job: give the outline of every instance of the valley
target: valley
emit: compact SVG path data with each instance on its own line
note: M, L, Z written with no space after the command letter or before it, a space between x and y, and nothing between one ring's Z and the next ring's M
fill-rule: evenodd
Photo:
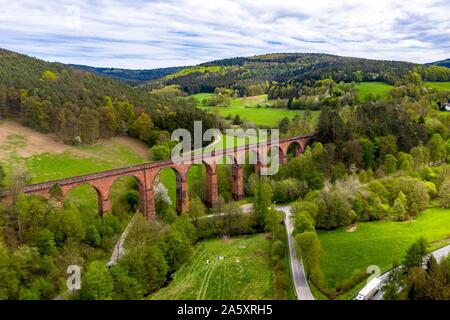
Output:
M375 265L384 271L407 260L411 251L416 250L410 267L400 280L401 286L386 295L398 294L398 299L413 299L407 288L414 281L413 274L421 264L414 259L448 243L450 236L450 166L450 113L443 108L450 102L449 68L398 61L382 61L322 54L273 54L213 61L195 66L150 70L99 68L51 63L0 49L0 185L4 196L0 205L2 232L0 239L0 293L1 299L51 299L65 292L66 266L74 264L83 268L83 287L71 294L70 299L91 300L115 299L134 300L152 299L163 300L295 299L292 277L301 280L316 299L352 299L368 278L367 267ZM202 121L203 131L214 128L221 132L217 140L203 144L203 149L187 151L197 156L203 151L214 152L253 142L253 136L233 136L227 129L278 129L283 140L277 145L279 170L264 177L262 159L273 154L273 148L256 156L252 151L242 155L257 163L235 163L238 153L223 157L205 159L213 162L187 166L168 165L160 172L147 172L151 182L138 184L139 178L129 176L121 177L112 185L90 184L88 178L65 194L60 185L46 186L46 195L23 195L26 185L170 159L172 149L178 142L171 139L173 130L184 128L193 136L195 121ZM293 245L289 251L283 212L276 210L281 206L292 211ZM121 234L128 227L121 256L113 266L106 266ZM292 259L298 259L303 273L290 269ZM146 193L143 199L139 187L143 185Z

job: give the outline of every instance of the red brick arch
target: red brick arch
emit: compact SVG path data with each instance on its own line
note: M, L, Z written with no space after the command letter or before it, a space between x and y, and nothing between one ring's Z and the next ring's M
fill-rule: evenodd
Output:
M222 150L207 156L195 155L185 159L185 163L175 163L170 160L156 162L105 171L30 185L24 188L24 193L42 196L48 198L52 186L56 184L60 186L63 191L64 196L73 188L85 184L92 186L97 192L99 202L98 206L100 214L111 210L110 196L111 188L115 181L121 177L132 176L138 181L140 200L140 210L150 219L155 219L154 183L157 176L164 168L170 168L175 171L177 179L177 210L180 212L188 210L187 173L192 164L202 163L206 166L206 203L211 206L217 199L217 183L216 164L219 158L224 156L232 158L232 193L235 200L244 197L244 186L242 162L247 152L254 152L258 156L256 166L257 170L267 164L267 154L269 149L278 147L281 155L280 162L284 163L289 145L296 144L296 156L303 152L308 142L315 137L315 133L281 140L277 143L268 142L266 148L260 149L259 145L250 145ZM0 197L9 195L6 191L0 191Z

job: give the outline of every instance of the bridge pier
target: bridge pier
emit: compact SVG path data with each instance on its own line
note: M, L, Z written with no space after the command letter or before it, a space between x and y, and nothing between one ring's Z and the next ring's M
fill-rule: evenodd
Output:
M146 215L147 209L147 193L144 189L144 187L143 185L139 185L138 191L139 195L139 211L145 215Z
M154 192L153 190L147 190L145 193L145 206L142 212L148 220L156 220L155 198Z
M102 215L105 213L111 212L112 208L109 196L107 198L102 195L103 194L98 194L98 210L100 215Z
M255 172L257 176L260 176L261 175L261 171L269 166L268 165L268 164L263 163L259 162L258 161L255 165Z
M286 164L287 160L287 158L286 153L280 151L279 156L279 164L282 165Z
M180 213L188 211L189 207L188 190L187 178L187 174L186 174L181 177L177 177L177 181L176 200L176 210L179 214Z
M211 208L217 201L218 199L218 187L217 178L216 165L214 164L208 164L210 165L206 165L206 176L205 197L205 201L207 206Z
M244 179L243 166L240 164L233 164L232 169L232 180L231 189L232 195L234 200L240 200L244 198Z

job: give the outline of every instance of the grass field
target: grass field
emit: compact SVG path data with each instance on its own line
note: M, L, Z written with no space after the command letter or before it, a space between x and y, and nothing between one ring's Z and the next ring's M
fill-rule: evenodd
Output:
M341 281L351 276L354 271L364 270L371 265L378 265L383 271L391 268L393 262L400 262L409 246L418 238L423 237L431 243L450 237L450 209L431 208L427 210L414 220L402 222L382 221L359 223L355 232L348 232L342 228L332 231L318 232L323 251L321 265L325 278L326 284L330 287L334 287Z
M450 91L450 81L448 82L424 82L424 86L426 86L440 90L446 91Z
M99 142L93 145L71 146L62 144L49 135L42 134L13 122L0 123L0 138L1 162L7 170L12 166L20 162L24 163L32 178L33 183L41 182L74 176L148 162L148 147L139 141L129 138L121 137ZM65 200L82 208L95 212L97 211L97 196L95 190L89 186L83 185L71 190ZM113 186L111 196L113 200L118 196L123 189L133 178L121 178Z
M267 100L267 95L263 95L250 97L236 98L231 99L231 105L228 107L217 107L201 106L200 103L203 98L213 95L209 93L201 93L193 95L199 102L198 106L200 109L207 110L213 113L217 113L223 117L231 116L233 117L238 113L242 120L252 121L255 125L269 127L276 127L281 119L287 117L291 120L297 115L301 115L305 112L301 110L289 110L285 108L272 108L264 106L260 108L256 107L259 104L263 105L270 104L270 100ZM316 124L320 111L313 111L313 117L312 121Z
M375 94L385 99L388 95L390 90L394 88L393 86L383 82L363 82L355 85L358 91L358 97L360 100L364 100L367 95L371 93Z
M195 253L175 274L173 279L169 285L150 296L150 299L186 299L191 300L216 299L271 299L273 295L272 286L272 271L270 259L270 240L266 240L264 233L255 235L245 236L229 239L216 239L203 241L196 246ZM215 256L223 256L224 260L216 260ZM206 264L209 258L211 264Z
M204 106L200 105L202 100L213 95L212 93L199 93L192 96L199 102L199 108L218 114L223 117L231 116L233 117L237 114L239 114L241 118L254 123L260 126L276 126L282 118L287 117L291 119L296 115L301 115L305 111L299 110L290 110L283 108L266 108L265 105L271 103L271 101L267 99L267 95L263 95L251 97L235 98L231 99L231 105L228 107L218 107ZM368 94L372 93L384 98L388 97L390 90L394 88L393 86L383 82L364 82L356 85L359 99L363 101ZM313 111L313 123L316 124L320 112L318 111ZM259 108L256 106L259 104L264 107Z

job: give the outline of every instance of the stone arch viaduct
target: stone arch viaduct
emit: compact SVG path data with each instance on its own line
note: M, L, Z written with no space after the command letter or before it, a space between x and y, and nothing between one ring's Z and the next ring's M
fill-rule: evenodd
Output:
M175 163L171 160L154 162L78 176L29 185L24 188L23 193L30 195L37 195L46 198L50 198L50 189L56 185L60 187L65 197L70 190L81 185L90 185L96 190L98 198L98 208L100 215L111 210L110 194L112 186L116 180L126 176L131 176L136 179L138 186L140 211L145 214L148 219L155 219L156 215L155 209L154 190L155 179L163 169L170 168L175 171L177 188L176 195L176 208L179 213L188 210L188 191L187 176L189 168L196 163L202 163L206 166L205 197L206 204L210 206L218 199L218 191L216 165L225 157L230 157L232 161L232 177L231 186L233 198L239 201L244 195L244 179L242 162L237 161L244 159L247 152L253 152L258 156L255 165L257 173L266 165L267 151L278 147L279 153L278 157L280 165L285 163L289 147L293 144L295 148L295 157L303 153L308 142L315 137L315 133L284 139L280 139L277 143L265 142L263 149L259 144L254 144L217 151L208 155L195 155L191 156L181 163ZM192 160L200 159L202 160L196 162Z

